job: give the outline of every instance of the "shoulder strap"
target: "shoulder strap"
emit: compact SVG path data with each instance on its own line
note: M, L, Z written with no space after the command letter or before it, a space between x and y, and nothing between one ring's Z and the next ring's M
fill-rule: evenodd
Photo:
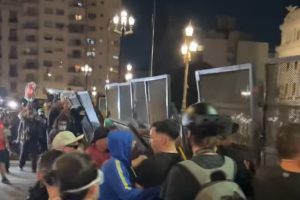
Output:
M226 156L224 156L224 164L220 167L213 170L214 171L223 171L225 173L227 181L228 180L233 180L235 178L236 170L236 165L234 161L230 158Z
M191 173L192 175L197 181L200 185L203 185L208 183L211 182L210 177L210 171L208 171L197 164L193 161L189 160L188 160L178 163L178 164L183 167Z
M203 185L211 182L211 178L210 178L212 173L218 171L223 171L226 176L226 179L229 180L233 180L235 176L235 164L233 160L231 158L224 156L224 164L218 168L210 169L206 169L202 167L193 161L189 160L183 161L179 163L178 164L183 167L190 172L193 176L198 182L199 184Z

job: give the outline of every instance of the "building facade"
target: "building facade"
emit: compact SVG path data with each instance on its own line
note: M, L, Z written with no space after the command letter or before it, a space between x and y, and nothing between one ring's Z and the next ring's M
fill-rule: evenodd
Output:
M79 89L90 88L94 85L100 93L103 92L106 79L110 68L116 68L118 65L119 43L119 36L114 33L110 30L111 20L115 13L119 11L121 4L120 0L2 0L0 4L0 15L1 19L0 28L1 37L0 64L1 87L6 89L10 94L19 96L24 94L24 89L27 82L33 81L37 83L38 87L38 96L43 97L45 88L70 89ZM81 67L87 64L92 68L92 72L86 74L81 71ZM117 74L110 73L110 79L116 78Z
M255 73L258 80L264 80L265 70L265 64L267 63L269 55L269 44L265 42L257 42L252 40L250 36L241 32L235 30L234 19L230 18L225 20L222 18L218 18L218 26L217 30L210 31L206 32L202 38L202 42L204 49L201 55L203 57L203 61L214 67L218 67L229 66L233 65L240 64L250 63L254 65L255 69ZM223 23L228 25L222 25Z
M283 24L280 26L281 34L281 44L276 48L277 54L278 52L278 57L284 57L300 55L300 23L299 25L300 19L300 9L296 6L289 6L288 8L287 6L288 13L284 20Z
M265 42L261 42L249 41L244 40L239 37L239 32L232 32L229 34L229 38L204 38L202 43L204 47L204 51L202 53L203 61L214 67L220 67L234 65L239 64L252 63L255 68L255 72L257 79L263 81L265 76L265 66L268 60L269 52L269 44Z

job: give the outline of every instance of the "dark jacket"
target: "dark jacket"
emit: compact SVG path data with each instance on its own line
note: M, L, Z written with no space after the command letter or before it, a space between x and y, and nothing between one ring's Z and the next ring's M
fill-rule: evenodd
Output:
M165 200L193 200L201 189L201 186L194 177L187 169L182 166L177 164L171 170L168 175L167 179L162 188L161 193L161 198ZM223 156L216 154L212 155L200 154L193 157L192 160L199 165L204 168L211 169L221 167L225 161Z
M137 176L136 181L137 183L145 188L147 188L156 186L160 186L165 180L171 168L177 163L181 161L181 159L178 153L159 153L145 160L135 169Z
M42 127L39 120L33 119L28 119L24 118L26 119L21 120L18 132L18 136L17 140L20 142L29 141L36 142L38 143L40 135L42 131Z
M38 182L29 190L29 194L26 200L48 200L49 196L48 198L48 193L46 188L42 183Z
M253 196L253 181L255 173L255 169L254 165L255 157L253 152L248 148L242 145L234 144L231 145L226 147L219 147L218 149L218 153L224 156L228 156L229 157L235 161L237 165L237 175L235 180L237 184L241 187L246 196L251 197ZM245 161L249 162L250 166L249 165L250 169L249 170L246 166Z
M47 120L48 126L47 125L48 130L46 131L50 132L50 131L53 127L53 125L56 119L57 119L61 112L61 107L56 105L55 105L51 107L49 111L48 118L48 122Z
M111 154L111 158L105 163L102 169L104 174L104 182L100 188L100 199L103 200L151 200L156 198L159 194L159 188L153 188L144 190L135 188L134 183L132 178L131 167L131 156L133 136L131 133L124 131L116 131L108 134L108 147Z

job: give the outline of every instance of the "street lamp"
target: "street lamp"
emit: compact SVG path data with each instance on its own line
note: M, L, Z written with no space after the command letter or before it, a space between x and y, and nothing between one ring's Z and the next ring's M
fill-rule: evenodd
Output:
M184 112L186 108L186 102L188 90L189 86L188 85L189 65L192 59L192 55L198 51L202 51L203 50L203 46L200 45L193 39L194 29L191 23L191 21L188 26L185 28L184 33L184 42L182 46L181 47L181 53L183 56L184 63L185 65L184 84L183 92L182 107L182 112Z
M85 64L85 65L81 67L81 71L84 72L85 76L86 91L87 89L88 91L88 75L94 70L87 64Z
M132 70L133 68L131 64L128 64L126 68L127 68L127 73L125 75L125 80L128 81L132 80L133 79L133 75Z
M97 96L97 90L96 86L93 86L92 89L92 96L95 97Z
M122 10L120 14L116 14L113 18L114 30L114 32L120 35L120 41L119 60L119 81L121 81L122 71L122 67L121 69L122 63L122 51L123 41L124 37L128 35L133 33L133 27L135 23L135 20L133 16L129 16L127 11L126 10Z

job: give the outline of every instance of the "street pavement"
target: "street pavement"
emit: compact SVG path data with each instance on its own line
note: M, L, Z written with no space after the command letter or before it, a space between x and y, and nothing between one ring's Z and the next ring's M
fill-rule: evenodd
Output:
M6 177L11 181L12 185L8 185L2 184L0 181L0 200L26 200L27 193L28 189L34 185L36 178L35 174L31 172L31 169L29 165L31 163L27 163L26 167L24 167L24 171L20 171L17 161L11 161L10 174Z

